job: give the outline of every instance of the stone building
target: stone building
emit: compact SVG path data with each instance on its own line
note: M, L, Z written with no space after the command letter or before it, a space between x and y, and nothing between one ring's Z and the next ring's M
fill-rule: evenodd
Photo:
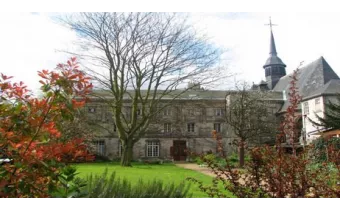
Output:
M226 103L232 103L234 94L230 91L226 90L205 90L198 88L188 91L172 102L170 106L159 113L152 122L145 136L138 142L134 145L134 159L147 158L159 158L180 161L185 161L190 159L185 151L188 149L198 153L211 151L216 152L216 143L212 138L211 134L212 130L216 130L221 133L223 139L226 152L229 153L236 150L230 144L235 137L234 133L225 123L225 112ZM298 85L299 92L303 98L303 102L296 111L303 114L299 120L301 137L299 141L308 143L317 135L313 135L319 128L315 128L308 120L315 112L324 111L324 104L338 93L340 92L340 81L338 76L322 56L319 59L301 68L298 77ZM263 67L266 80L253 85L250 91L265 91L269 97L263 99L269 101L268 111L271 115L271 119L276 122L286 111L289 105L289 87L290 77L286 73L286 66L278 56L272 29L270 31L270 50L269 57L266 61ZM112 159L120 157L121 153L121 147L114 126L112 126L112 119L110 111L100 99L93 98L91 102L86 107L89 118L99 123L105 128L110 129L111 133L102 128L97 134L97 138L94 141L98 153L107 156ZM166 98L163 103L167 103ZM127 112L129 112L128 107L127 103Z
M189 159L186 150L199 153L204 152L216 152L216 142L212 138L211 130L216 130L221 133L223 137L227 137L228 133L224 121L224 115L226 91L215 91L199 89L188 90L157 115L152 121L145 136L134 145L134 159L145 158L152 158L154 157L178 161L185 161ZM100 129L94 142L96 145L97 153L107 156L112 159L120 157L121 153L121 146L115 130L112 126L110 112L101 99L96 98L92 98L91 103L87 103L86 107L89 119L101 124L101 126L112 130L110 132ZM128 112L129 103L126 103L126 111ZM167 103L166 98L163 103Z

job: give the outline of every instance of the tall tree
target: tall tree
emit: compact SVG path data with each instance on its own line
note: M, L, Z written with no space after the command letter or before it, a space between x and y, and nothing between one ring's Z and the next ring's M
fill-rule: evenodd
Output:
M73 16L65 17L63 22L76 31L80 38L80 45L83 52L76 55L84 59L87 64L88 70L93 78L97 80L98 84L112 99L108 100L104 97L97 95L105 101L112 111L114 124L117 128L118 135L123 151L121 162L121 166L130 166L133 155L133 147L147 131L151 119L182 94L185 90L179 90L180 85L184 82L192 81L200 85L208 83L221 77L220 69L212 68L216 63L220 55L220 50L207 43L207 37L198 35L182 14L156 13L83 13ZM161 103L165 96L169 103Z
M237 88L238 90L229 93L226 98L227 99L225 119L227 124L231 129L237 138L235 142L239 149L239 164L242 168L244 164L245 152L246 144L251 143L258 143L267 138L275 137L274 130L275 132L276 124L272 121L276 122L273 114L269 114L269 101L265 99L269 97L267 92L259 91L254 91L249 89L245 83L241 88Z

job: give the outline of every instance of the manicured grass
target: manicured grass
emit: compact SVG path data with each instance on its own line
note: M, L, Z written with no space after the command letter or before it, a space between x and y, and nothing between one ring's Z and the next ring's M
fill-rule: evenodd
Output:
M105 169L107 168L110 175L114 170L117 176L121 178L125 178L129 180L132 184L137 183L138 179L142 179L145 181L156 179L165 181L163 183L169 183L174 182L175 184L179 184L184 181L190 183L184 179L188 177L193 177L201 181L206 184L211 184L212 177L203 174L199 172L178 167L173 164L151 165L146 165L138 163L134 163L132 167L122 167L117 163L88 163L84 164L78 164L76 165L79 175L77 176L84 178L88 175L93 174L102 174ZM193 193L193 197L208 197L207 195L199 190L198 186L191 183L190 193Z

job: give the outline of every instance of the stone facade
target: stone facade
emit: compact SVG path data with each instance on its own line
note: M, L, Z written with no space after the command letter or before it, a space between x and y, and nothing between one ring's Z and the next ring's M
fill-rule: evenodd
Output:
M185 148L196 153L216 152L216 142L212 137L211 131L218 129L223 137L225 146L225 152L231 152L236 149L229 144L232 141L233 135L226 125L224 116L226 91L216 91L196 90L187 92L187 98L183 97L181 99L173 101L170 106L162 111L152 120L144 137L139 140L134 146L134 160L153 157L170 160L174 160L171 149L175 146L176 141L185 144ZM103 101L93 99L86 106L88 119L100 125L103 129L98 129L94 141L97 148L97 152L112 159L117 159L121 156L120 143L114 125L110 111ZM148 142L156 142L157 152L150 155L151 145L148 146ZM189 156L185 155L184 160L182 156L182 161L189 160ZM195 95L195 98L188 98L189 95ZM130 110L127 107L126 111Z
M236 92L213 90L188 90L185 95L177 100L171 102L171 105L158 113L151 122L145 135L134 145L133 156L135 160L146 158L159 158L169 160L174 160L187 161L191 158L185 154L179 155L176 159L175 148L177 143L181 144L179 150L187 149L193 152L198 153L217 152L217 145L211 134L213 130L217 130L222 136L225 151L225 155L237 152L237 148L231 143L237 138L234 133L231 127L225 123L225 111L227 103L232 103ZM97 152L112 159L117 159L121 156L120 143L112 119L112 115L108 108L103 101L93 99L86 106L88 118L99 124L104 128L97 131L97 137L93 140L97 145ZM269 115L268 121L271 123L276 123L276 115L284 103L282 93L278 92L268 92L265 98ZM263 137L260 141L263 143L273 143L276 135ZM126 113L130 111L127 101L125 107ZM166 99L163 104L170 103ZM152 154L155 147L156 152Z

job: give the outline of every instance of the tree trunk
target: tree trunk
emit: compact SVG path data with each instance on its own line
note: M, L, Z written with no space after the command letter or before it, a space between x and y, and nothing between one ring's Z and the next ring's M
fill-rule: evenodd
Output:
M125 145L127 146L123 146L123 149L121 159L121 166L130 167L132 166L131 163L133 155L133 145Z
M245 154L245 150L244 146L245 146L243 141L240 142L239 153L239 166L241 169L244 165Z

